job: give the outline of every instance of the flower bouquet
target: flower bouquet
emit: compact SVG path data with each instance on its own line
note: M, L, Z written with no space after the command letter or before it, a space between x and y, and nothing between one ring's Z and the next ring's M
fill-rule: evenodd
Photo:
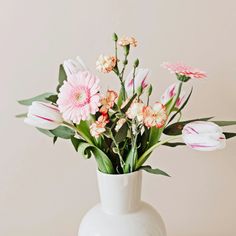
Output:
M25 123L33 126L43 133L53 138L54 143L60 138L70 140L76 150L86 158L94 156L97 162L99 171L108 174L124 174L143 169L151 173L169 176L165 171L144 165L154 149L162 145L173 147L183 145L199 151L210 151L224 148L226 139L236 136L236 133L223 132L221 126L235 125L236 121L214 121L213 117L197 118L190 120L182 120L182 113L189 100L193 90L187 94L183 90L183 85L192 79L200 80L206 78L206 73L180 63L176 64L163 63L163 67L169 70L177 78L176 83L169 86L157 102L150 104L150 98L153 88L148 80L149 70L140 68L138 58L131 65L133 69L125 76L127 67L130 63L128 59L131 49L137 46L136 38L130 37L118 38L117 34L113 34L114 46L114 55L108 56L100 55L96 63L96 69L102 73L113 73L120 82L119 92L111 89L103 93L99 85L99 78L88 69L79 57L75 60L66 60L59 68L59 83L55 93L45 93L30 99L18 101L20 104L29 106L28 113L17 116L25 118ZM122 51L123 58L118 58L118 49Z

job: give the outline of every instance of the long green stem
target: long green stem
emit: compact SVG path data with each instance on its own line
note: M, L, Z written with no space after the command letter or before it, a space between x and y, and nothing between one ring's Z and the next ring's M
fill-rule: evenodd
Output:
M136 170L140 168L146 161L148 158L150 153L156 148L168 142L179 138L179 136L175 137L172 137L168 139L161 141L152 146L142 154L143 155L139 158L135 167Z
M136 67L134 67L133 72L133 96L135 93L135 77Z
M80 132L81 131L77 129L77 127L69 123L64 121L63 123L74 130L88 143L93 145L93 142L85 135Z
M118 152L116 152L119 157L120 161L120 166L121 164L122 169L124 169L125 163L121 154L120 151L119 145L116 141L113 135L112 131L110 131L110 134L113 141L116 147L117 151Z

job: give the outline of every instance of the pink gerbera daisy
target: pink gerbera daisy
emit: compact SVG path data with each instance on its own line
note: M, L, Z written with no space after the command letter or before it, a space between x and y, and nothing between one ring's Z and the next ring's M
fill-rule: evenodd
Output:
M87 120L90 114L95 114L98 110L99 103L100 97L98 93L99 89L99 79L88 71L79 71L79 72L68 77L68 80L64 82L63 86L60 88L60 92L58 96L58 100L57 102L59 109L62 114L64 119L68 121L79 124L81 120Z
M200 79L205 78L207 77L206 73L195 68L185 65L181 63L174 63L176 64L168 63L163 63L162 66L163 67L167 69L172 73L176 73L174 74L185 76L191 78L195 78Z

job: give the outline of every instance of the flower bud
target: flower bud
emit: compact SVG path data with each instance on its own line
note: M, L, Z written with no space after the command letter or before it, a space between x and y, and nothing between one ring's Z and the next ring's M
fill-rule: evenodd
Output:
M147 95L150 96L151 96L152 92L152 85L150 84L147 91Z
M118 41L118 37L116 33L113 33L112 40L113 38L113 41L117 42Z
M221 127L212 122L198 121L194 122L192 122L185 125L182 131L183 139L187 146L191 147L193 149L201 151L211 151L219 149L223 149L225 146L226 140L225 136L222 131Z
M133 66L135 67L133 68L137 68L139 65L139 59L136 59Z

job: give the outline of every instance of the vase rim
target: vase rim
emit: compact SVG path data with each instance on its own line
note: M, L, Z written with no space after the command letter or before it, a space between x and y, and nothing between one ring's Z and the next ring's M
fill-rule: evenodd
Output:
M132 176L137 175L142 172L142 170L138 170L133 172L121 174L110 174L101 172L98 168L97 170L97 174L99 175L113 177L121 177L119 178L126 176Z

